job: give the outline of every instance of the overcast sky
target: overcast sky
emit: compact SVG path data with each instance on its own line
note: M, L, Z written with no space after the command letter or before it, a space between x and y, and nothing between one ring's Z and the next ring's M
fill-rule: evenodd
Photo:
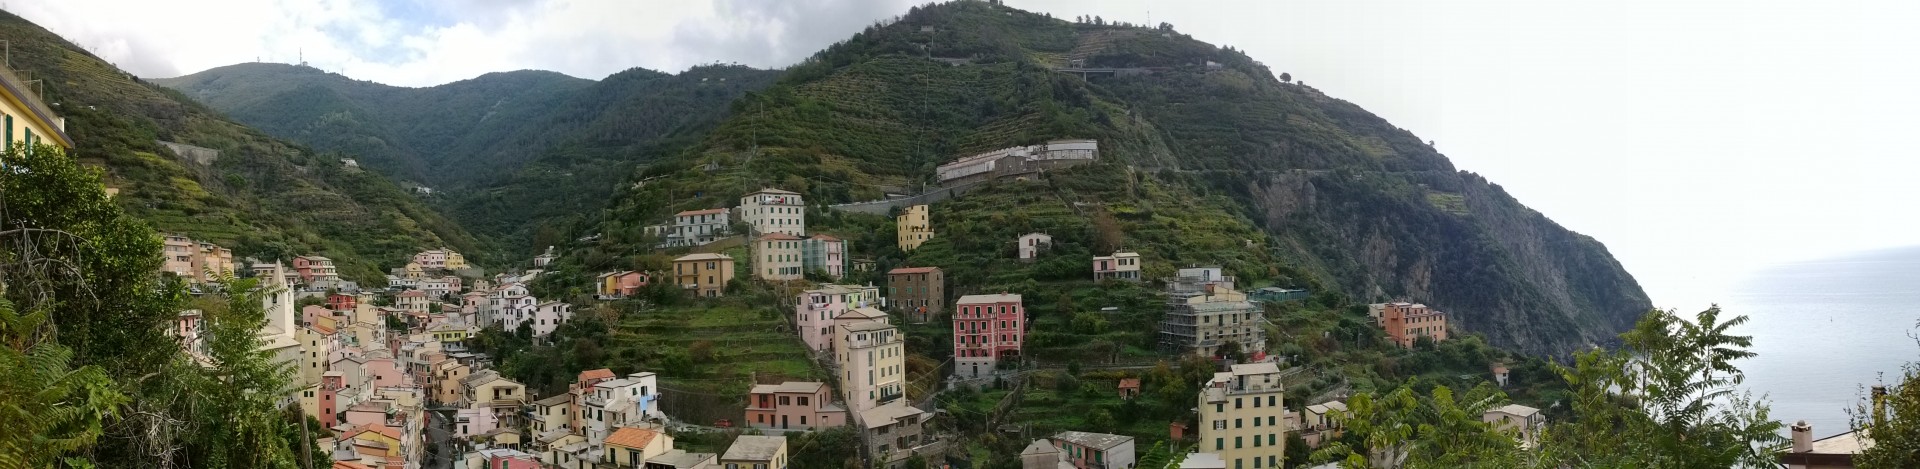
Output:
M1432 141L1462 169L1479 172L1558 222L1604 241L1662 306L1696 310L1745 273L1761 265L1920 242L1915 203L1920 201L1920 166L1904 136L1920 133L1920 100L1913 54L1920 40L1920 2L1610 1L1353 1L1007 0L1010 5L1069 18L1084 14L1141 23L1166 21L1206 42L1232 46L1335 97L1348 99ZM6 0L8 9L68 37L141 76L169 77L236 62L305 60L320 68L393 85L427 86L510 69L546 69L594 79L634 66L671 71L714 61L783 67L882 18L902 14L912 2L892 0L203 0L198 1Z

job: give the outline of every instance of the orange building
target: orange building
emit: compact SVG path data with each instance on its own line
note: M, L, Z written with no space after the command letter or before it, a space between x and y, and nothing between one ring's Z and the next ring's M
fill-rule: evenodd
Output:
M1423 304L1396 302L1370 305L1370 312L1377 325L1381 326L1393 341L1403 347L1411 347L1419 337L1426 337L1436 342L1447 340L1448 334L1446 313L1432 309Z

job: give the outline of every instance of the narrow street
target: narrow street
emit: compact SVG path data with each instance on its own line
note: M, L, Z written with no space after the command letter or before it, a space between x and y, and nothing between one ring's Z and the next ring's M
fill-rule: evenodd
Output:
M426 469L451 469L456 459L458 450L451 441L450 421L442 415L442 410L428 410L427 415L428 420L425 432L427 448L427 456L422 467Z

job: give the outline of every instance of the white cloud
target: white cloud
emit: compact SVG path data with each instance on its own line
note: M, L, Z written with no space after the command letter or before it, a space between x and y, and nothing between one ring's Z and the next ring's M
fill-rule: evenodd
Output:
M15 12L77 42L139 76L170 77L247 61L294 62L303 60L316 67L361 79L406 86L426 86L469 78L489 72L522 69L546 69L594 79L634 66L675 72L700 63L737 62L764 68L784 67L833 42L849 36L878 18L903 12L910 2L899 0L714 0L679 2L612 0L464 0L441 2L425 0L201 0L187 3L110 0L68 0L16 6Z
M1729 282L1760 264L1920 242L1920 221L1910 216L1920 189L1909 177L1920 172L1904 137L1920 126L1910 110L1920 108L1919 68L1903 59L1920 38L1920 2L1883 1L1722 3L1645 0L1544 2L1468 0L1464 1L1232 0L1181 2L1162 0L1009 0L1010 4L1067 18L1085 14L1138 23L1166 21L1202 40L1237 48L1338 98L1349 99L1439 145L1460 168L1485 175L1534 208L1607 244L1663 306L1702 307L1695 285ZM291 63L302 49L309 63L357 78L402 85L432 85L508 69L547 69L592 79L635 66L671 71L715 61L781 68L919 1L888 0L219 0L184 2L81 0L14 1L13 11L69 37L141 76L171 76L254 59Z

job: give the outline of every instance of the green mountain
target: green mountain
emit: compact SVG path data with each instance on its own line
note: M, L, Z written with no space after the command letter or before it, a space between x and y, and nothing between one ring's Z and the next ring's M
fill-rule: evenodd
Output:
M248 63L216 68L181 77L155 80L268 133L326 151L356 155L361 163L396 179L433 188L431 200L481 234L515 247L515 258L526 251L558 241L544 238L535 241L533 228L567 220L605 205L605 196L630 175L634 165L673 151L717 122L741 94L770 85L777 72L733 66L702 66L674 75L635 68L595 81L540 71L493 73L462 81L425 88L398 87L357 80L307 67L282 64Z
M0 13L0 38L9 42L11 67L44 86L43 95L67 119L66 128L78 145L72 154L82 162L104 168L109 185L119 191L116 200L125 210L164 231L181 233L232 248L237 255L272 259L318 253L335 259L343 275L365 281L379 278L385 266L393 266L420 249L444 245L462 250L482 250L483 245L459 226L432 210L380 174L345 167L337 154L325 154L276 138L233 121L179 93L140 80L46 30L12 14ZM218 150L218 158L197 161L177 154L159 141L175 142Z
M1425 302L1452 313L1457 328L1486 334L1495 344L1535 352L1563 352L1608 341L1651 306L1647 296L1598 241L1562 228L1475 174L1460 171L1421 139L1354 105L1284 80L1241 52L1200 42L1173 29L1071 22L985 2L953 2L914 8L897 22L871 28L790 68L778 83L735 104L735 113L687 151L644 170L645 185L621 188L601 221L574 226L573 236L601 235L567 260L583 272L658 262L633 253L649 241L641 229L679 210L731 205L743 193L769 185L804 193L812 203L810 228L855 240L856 249L887 266L905 264L946 266L956 294L993 291L1048 293L1047 284L1085 277L1089 257L1119 248L1143 253L1150 277L1192 264L1224 264L1247 285L1308 285L1371 301L1402 299ZM880 218L833 212L820 205L873 199L933 183L933 167L967 153L1059 138L1098 138L1103 162L1027 180L996 182L933 208L938 238L909 255L891 248L891 228ZM1055 260L1024 265L1010 260L1014 235L1047 230L1063 248ZM1036 325L1072 312L1048 296Z

